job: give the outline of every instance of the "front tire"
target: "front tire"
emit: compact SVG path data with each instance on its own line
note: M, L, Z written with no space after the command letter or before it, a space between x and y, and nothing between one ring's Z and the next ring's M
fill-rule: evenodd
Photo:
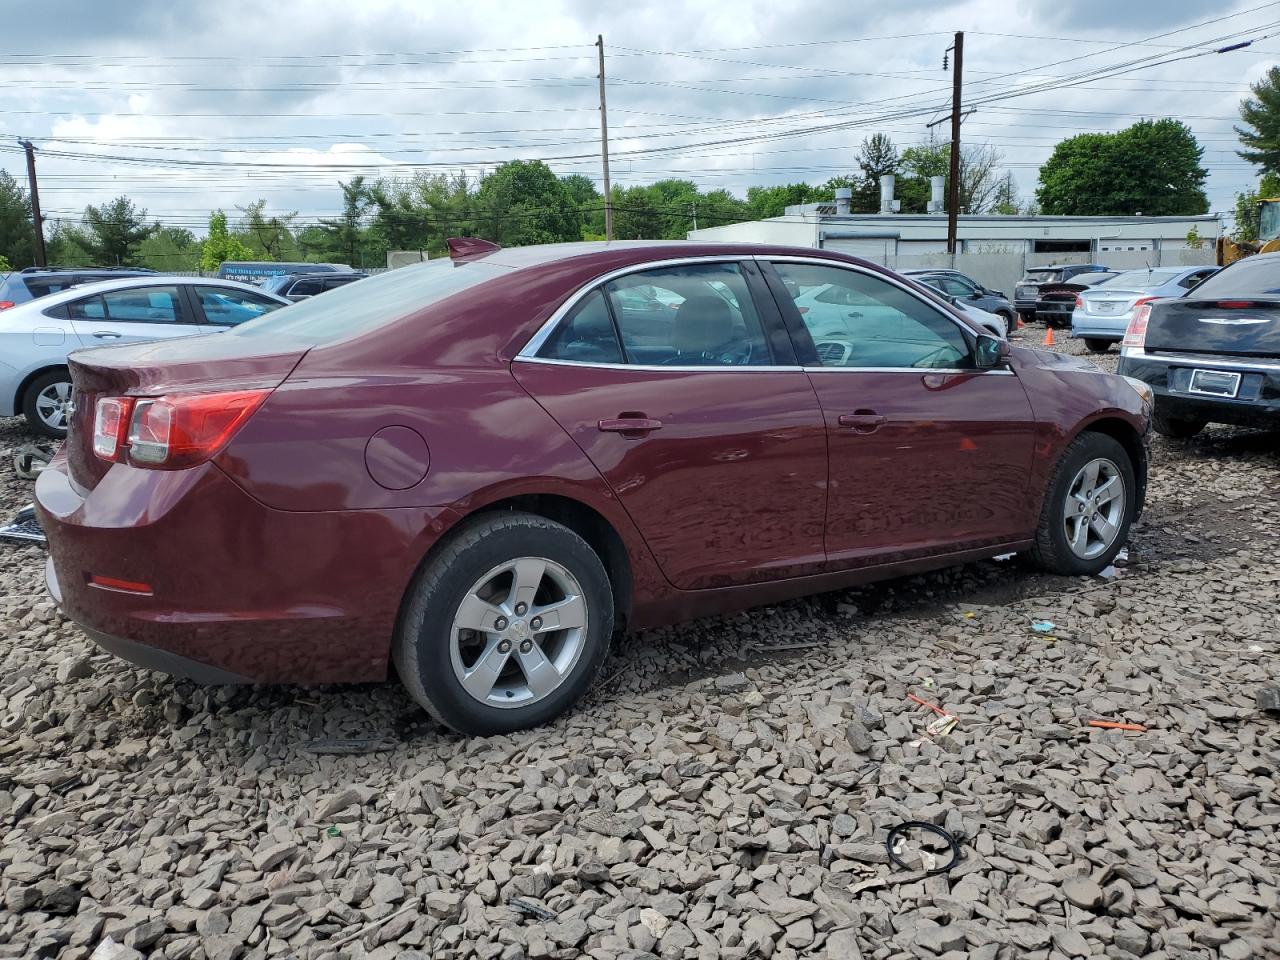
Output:
M613 591L604 565L586 541L565 526L528 513L486 514L463 526L415 578L392 651L397 671L409 694L437 720L462 734L488 736L539 726L566 711L584 695L606 657L614 622Z
M32 429L43 436L55 439L66 439L72 393L72 382L68 370L52 370L37 377L29 383L23 394L21 406L22 412Z
M1088 350L1094 353L1103 354L1108 352L1111 341L1103 339L1085 337L1084 342Z
M1173 439L1188 439L1200 433L1207 424L1206 420L1166 417L1155 411L1152 417L1152 427L1155 432L1163 436Z
M1050 572L1074 576L1096 574L1110 565L1126 541L1136 505L1137 486L1135 472L1127 451L1117 440L1104 434L1085 431L1071 442L1061 456L1050 481L1037 530L1032 555L1039 565Z

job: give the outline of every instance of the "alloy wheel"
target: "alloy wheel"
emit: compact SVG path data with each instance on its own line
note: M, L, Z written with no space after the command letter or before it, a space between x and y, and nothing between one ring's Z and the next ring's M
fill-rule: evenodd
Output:
M546 558L520 557L494 567L477 580L465 594L455 614L450 635L450 659L457 680L472 698L488 706L503 708L526 707L543 699L559 688L573 670L584 649L588 624L588 612L581 584L567 568Z
M55 430L65 430L69 421L71 408L72 384L66 381L59 381L50 384L37 394L35 404L37 415L46 426Z
M1118 466L1109 459L1098 458L1088 462L1079 470L1069 486L1063 509L1063 520L1067 542L1071 550L1077 557L1087 560L1100 556L1112 546L1122 527L1127 501L1123 478Z

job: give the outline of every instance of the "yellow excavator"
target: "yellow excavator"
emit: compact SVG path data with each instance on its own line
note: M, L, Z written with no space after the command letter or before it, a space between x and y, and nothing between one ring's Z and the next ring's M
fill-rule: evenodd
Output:
M1224 266L1244 257L1259 253L1267 253L1280 251L1280 197L1257 200L1257 218L1258 228L1256 241L1238 240L1223 236L1217 239L1216 258L1218 266Z

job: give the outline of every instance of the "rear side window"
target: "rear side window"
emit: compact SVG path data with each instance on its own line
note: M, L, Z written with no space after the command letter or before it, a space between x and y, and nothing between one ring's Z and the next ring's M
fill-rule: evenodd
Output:
M68 289L80 282L76 275L63 275L59 276L51 276L29 277L25 279L25 285L33 298L38 298Z
M538 353L542 358L584 363L609 363L616 364L624 362L617 336L603 294L597 289L587 294L559 324Z
M66 315L69 320L100 321L107 317L101 296L93 296L71 302L66 305Z
M628 274L606 284L605 289L628 363L645 365L694 366L770 366L772 360L762 325L740 266L734 263L707 263Z
M350 284L320 297L313 297L236 327L224 336L276 335L294 337L314 344L327 343L346 339L395 321L424 308L504 275L510 268L480 261L455 264L451 259L441 259L388 271L356 284Z
M105 304L108 319L114 322L153 323L189 323L180 290L176 287L144 287L134 289L113 291L100 295Z
M289 291L289 296L314 296L320 293L325 289L323 281L318 278L314 279L305 279L295 282Z
M1237 298L1280 294L1280 257L1262 255L1242 259L1219 271L1195 288L1196 298Z

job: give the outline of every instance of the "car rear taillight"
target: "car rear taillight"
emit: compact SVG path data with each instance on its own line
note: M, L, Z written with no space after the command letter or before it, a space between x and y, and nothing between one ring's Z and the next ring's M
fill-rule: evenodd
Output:
M1220 309L1246 309L1254 306L1254 302L1246 300L1223 300L1216 303L1216 307Z
M1122 342L1122 347L1143 347L1151 310L1150 300L1156 298L1143 298L1134 308Z
M112 462L119 461L123 452L134 398L122 397L102 397L96 402L92 445L94 454L101 459Z
M218 454L235 433L270 394L269 388L215 393L170 395L151 398L103 398L98 401L94 433L94 453L104 460L125 461L135 466L156 469L181 469L203 463ZM121 422L128 425L122 434Z
M1078 295L1075 297L1074 306L1075 309L1084 309L1084 303L1081 297Z
M16 305L14 301L0 300L0 310L8 309L13 307Z

